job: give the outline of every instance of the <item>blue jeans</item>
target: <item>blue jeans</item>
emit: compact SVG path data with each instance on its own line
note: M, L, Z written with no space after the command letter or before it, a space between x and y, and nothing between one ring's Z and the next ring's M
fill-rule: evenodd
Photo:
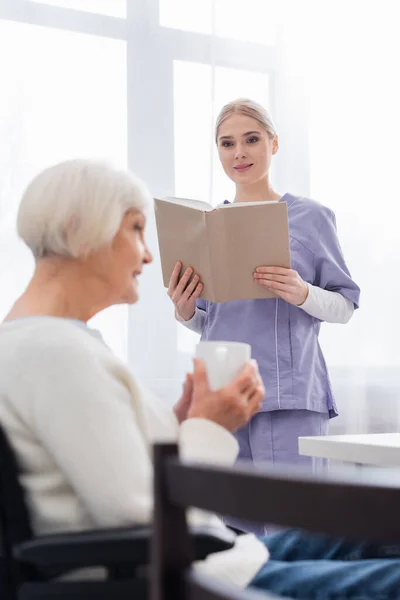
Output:
M297 530L287 530L282 532L261 538L269 549L270 558L252 582L251 586L288 598L311 600L400 600L400 545L382 546L364 543L357 544L321 535L310 534Z

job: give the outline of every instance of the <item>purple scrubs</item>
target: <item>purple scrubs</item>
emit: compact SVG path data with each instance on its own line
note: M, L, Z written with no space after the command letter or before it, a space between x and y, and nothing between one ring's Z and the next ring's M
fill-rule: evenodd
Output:
M282 300L276 298L214 303L198 299L198 308L206 312L201 339L246 342L252 346L252 357L257 360L266 390L266 394L260 413L244 428L236 433L240 446L239 460L244 458L259 462L266 460L278 463L302 464L312 460L298 455L297 438L301 435L318 435L326 433L328 420L338 414L326 365L318 340L321 322L301 309ZM360 289L352 279L344 259L337 235L334 213L328 208L310 199L285 194L280 201L287 202L292 266L306 282L328 290L338 292L353 302L358 309Z

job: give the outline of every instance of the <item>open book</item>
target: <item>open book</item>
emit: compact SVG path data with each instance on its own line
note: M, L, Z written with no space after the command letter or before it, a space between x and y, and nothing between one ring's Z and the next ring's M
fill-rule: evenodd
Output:
M290 267L290 257L287 206L286 202L265 202L224 204L215 208L202 201L173 198L155 200L155 213L164 285L168 287L170 276L177 261L182 262L182 274L187 267L192 267L199 276L203 286L201 297L214 302L276 297L273 293L253 281L253 274L257 266L275 266Z

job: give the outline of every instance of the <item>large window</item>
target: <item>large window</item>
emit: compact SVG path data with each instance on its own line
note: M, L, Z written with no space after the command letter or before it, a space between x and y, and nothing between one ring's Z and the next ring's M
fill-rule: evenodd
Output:
M124 165L127 161L127 102L126 79L126 42L124 41L10 21L0 20L0 56L10 58L0 61L0 77L2 84L0 104L0 274L2 291L0 295L0 319L5 315L14 299L23 289L32 273L33 261L29 252L17 237L15 229L16 212L21 194L30 178L43 168L62 160L79 157L98 157ZM127 310L125 306L107 310L93 321L102 329L108 343L121 358L127 358Z

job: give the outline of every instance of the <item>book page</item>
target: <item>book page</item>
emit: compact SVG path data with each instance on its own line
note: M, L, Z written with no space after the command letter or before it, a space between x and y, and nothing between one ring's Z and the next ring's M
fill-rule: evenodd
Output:
M217 208L235 208L248 206L276 204L280 202L278 200L274 200L272 201L252 202L231 203L222 205Z
M214 221L217 214L220 218L209 235L213 276L218 282L216 289L216 302L277 297L274 293L259 285L253 279L254 270L260 266L275 266L290 267L290 254L287 209L287 204L283 202L268 202L262 203L256 202L251 206L247 203L236 210L220 211L205 216ZM225 259L221 265L221 257Z

